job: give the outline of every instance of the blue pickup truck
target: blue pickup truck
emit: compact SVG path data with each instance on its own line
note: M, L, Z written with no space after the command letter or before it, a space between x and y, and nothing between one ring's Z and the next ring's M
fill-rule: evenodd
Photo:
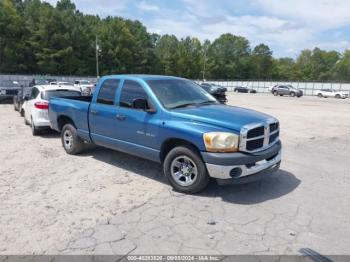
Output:
M247 183L272 174L279 168L281 160L281 143L279 139L279 123L277 119L268 115L255 111L221 104L201 87L192 81L181 78L166 76L140 75L114 75L101 78L92 97L82 96L78 97L52 98L49 103L49 115L51 127L60 132L63 147L68 154L77 154L82 151L86 143L90 143L120 151L161 163L166 177L175 190L187 193L195 193L201 191L207 186L210 177L217 179L220 184L235 183Z

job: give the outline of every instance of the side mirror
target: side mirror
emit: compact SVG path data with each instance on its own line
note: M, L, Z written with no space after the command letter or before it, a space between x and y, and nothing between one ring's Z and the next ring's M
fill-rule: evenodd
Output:
M156 111L155 109L151 108L149 108L147 100L142 98L136 98L135 100L134 98L132 105L134 109L142 110L150 113L155 113Z

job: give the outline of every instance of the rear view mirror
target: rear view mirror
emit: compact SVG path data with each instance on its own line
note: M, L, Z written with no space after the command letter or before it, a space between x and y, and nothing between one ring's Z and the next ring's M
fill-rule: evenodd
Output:
M134 99L133 102L133 108L136 109L147 111L146 110L148 106L147 105L147 100L142 98L136 98L138 99Z
M148 102L146 99L142 98L136 98L135 100L134 98L132 105L134 109L142 110L150 113L154 113L157 111L154 109L149 107Z

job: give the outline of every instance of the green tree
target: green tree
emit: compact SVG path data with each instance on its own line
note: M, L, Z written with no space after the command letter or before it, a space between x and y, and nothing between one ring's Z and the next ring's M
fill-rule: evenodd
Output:
M264 44L259 44L254 48L252 52L250 61L251 73L251 78L256 79L269 79L272 77L273 73L273 61L272 52L268 46Z
M249 73L248 70L248 63L250 51L249 41L243 37L237 36L230 34L224 34L214 41L210 47L208 51L208 64L209 74L211 78L220 79L240 79L247 78Z
M335 65L334 68L333 73L333 77L335 80L344 81L350 81L350 50L346 50L344 53Z

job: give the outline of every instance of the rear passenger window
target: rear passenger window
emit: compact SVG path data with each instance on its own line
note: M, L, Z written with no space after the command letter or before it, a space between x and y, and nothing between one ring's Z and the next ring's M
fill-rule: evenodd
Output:
M109 105L113 105L114 103L116 91L118 87L120 80L116 79L108 79L104 81L100 89L97 99L97 103L105 104Z
M34 87L31 92L31 97L29 98L34 99L38 96L38 95L40 91L35 87Z
M121 94L120 102L120 106L122 107L133 108L133 101L136 99L140 99L140 98L148 100L148 97L145 91L142 86L138 83L134 81L128 80L127 79L124 83Z

